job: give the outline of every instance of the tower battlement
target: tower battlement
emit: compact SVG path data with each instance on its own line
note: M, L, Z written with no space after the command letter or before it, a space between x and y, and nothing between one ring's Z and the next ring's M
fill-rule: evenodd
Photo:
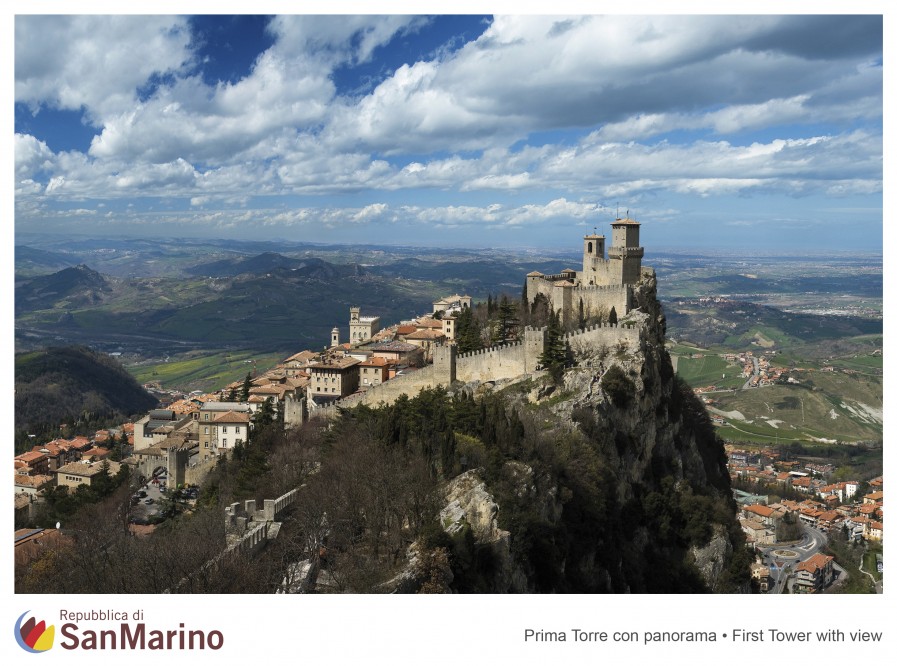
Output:
M563 322L567 322L581 313L587 316L605 315L612 310L619 316L627 314L631 310L633 286L639 282L642 276L641 261L644 255L644 248L640 246L640 222L627 218L615 220L611 225L612 229L610 245L606 246L607 237L594 233L583 236L583 262L581 271L568 270L555 274L546 275L535 271L526 276L527 299L530 306L540 294L550 302L552 309L560 313Z

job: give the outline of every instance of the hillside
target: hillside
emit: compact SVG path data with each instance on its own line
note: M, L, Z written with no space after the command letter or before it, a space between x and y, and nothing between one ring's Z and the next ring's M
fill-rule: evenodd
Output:
M353 276L362 276L366 271L356 264L348 265L334 264L315 257L296 259L273 252L266 252L255 256L230 258L198 265L187 270L189 274L197 276L226 277L235 277L243 274L260 275L277 271L284 271L295 276L323 280L333 280Z
M236 277L155 278L106 278L82 266L28 281L16 289L16 325L20 343L57 337L68 343L145 349L150 354L203 348L207 350L223 345L257 349L319 347L328 341L331 327L347 323L349 307L361 304L366 312L381 316L384 322L398 321L427 310L434 299L445 290L435 285L396 278L370 276L355 265L334 265L318 260L298 260L288 268L268 268L272 262L262 259L265 269L257 273L241 273ZM218 265L222 272L242 271L246 262L238 262L228 268Z
M14 259L16 275L20 277L29 277L56 272L77 263L70 257L60 253L34 248L24 245L16 245Z
M664 343L664 321L652 278L645 278L635 293L639 308L622 319L623 329L605 329L606 337L619 333L619 345L589 344L583 336L569 343L567 368L557 380L543 371L495 380L465 380L421 390L415 397L395 397L386 404L345 407L345 400L326 427L314 420L276 453L276 469L302 468L289 458L316 449L323 455L318 472L303 479L293 517L283 524L282 535L289 544L314 543L322 515L327 517L327 559L318 578L321 591L376 592L448 591L474 593L662 593L747 591L749 557L735 515L723 447L700 401L674 374ZM243 461L237 461L209 483L220 494L250 471ZM300 483L279 475L277 481L264 479L260 497L274 497ZM517 347L511 345L503 358L510 363Z
M115 418L124 419L131 415L153 408L156 402L115 359L83 347L61 347L15 355L15 400L16 430L30 433L46 431L58 427L59 423L92 422Z
M82 264L77 266L64 269L53 274L38 276L17 286L15 292L15 303L16 313L54 308L64 309L76 307L88 307L101 302L105 293L110 292L110 287L105 278L87 266Z

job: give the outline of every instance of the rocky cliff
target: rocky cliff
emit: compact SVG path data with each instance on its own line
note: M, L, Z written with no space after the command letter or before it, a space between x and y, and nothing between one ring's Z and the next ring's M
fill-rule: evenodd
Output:
M730 491L722 442L717 438L702 403L676 378L664 344L665 323L653 273L645 272L634 293L638 307L619 322L644 329L640 345L581 345L570 350L570 363L558 385L542 375L488 387L492 396L498 395L523 426L519 444L504 449L500 459L486 457L486 464L447 483L441 520L456 549L470 551L464 558L469 570L455 573L456 585L471 584L470 591L519 592L746 592L748 559ZM460 391L485 389L468 385Z

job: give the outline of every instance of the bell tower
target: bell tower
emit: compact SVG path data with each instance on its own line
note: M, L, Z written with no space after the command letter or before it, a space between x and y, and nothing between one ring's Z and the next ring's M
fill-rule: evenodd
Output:
M604 246L606 236L595 234L584 236L583 255L583 269L580 282L586 285L595 283L596 268L599 261L604 261L605 257Z

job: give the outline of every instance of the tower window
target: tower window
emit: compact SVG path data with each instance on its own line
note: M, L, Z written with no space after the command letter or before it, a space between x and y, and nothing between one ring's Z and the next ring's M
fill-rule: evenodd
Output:
M588 245L588 253L590 253L590 255L593 251L593 247L591 242L589 242Z

